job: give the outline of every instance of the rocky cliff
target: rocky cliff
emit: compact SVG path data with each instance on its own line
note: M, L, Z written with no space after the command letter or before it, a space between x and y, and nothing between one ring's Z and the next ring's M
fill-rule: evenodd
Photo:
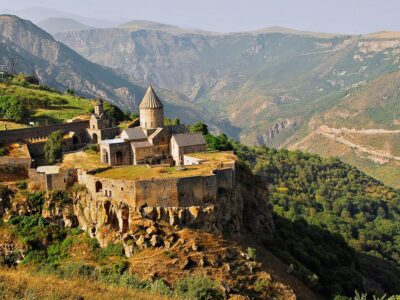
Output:
M93 198L89 192L83 190L72 194L73 203L60 207L50 197L46 203L45 216L66 226L79 226L93 237L96 237L103 246L111 242L124 241L129 240L133 247L140 246L145 242L151 242L152 236L142 237L138 232L140 228L148 229L156 224L164 224L171 227L199 229L208 232L220 235L239 236L246 232L256 233L260 239L270 239L273 233L274 227L271 210L267 202L268 194L265 181L253 175L242 167L237 184L233 190L220 190L215 204L207 204L203 206L177 207L153 207L149 206L133 207L118 199L103 198L97 199Z

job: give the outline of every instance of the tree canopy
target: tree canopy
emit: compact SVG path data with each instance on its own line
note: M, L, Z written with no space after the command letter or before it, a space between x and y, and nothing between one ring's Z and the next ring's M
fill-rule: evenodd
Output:
M6 119L18 122L22 121L26 116L27 116L28 112L22 101L18 99L14 96L7 95L5 96L0 96L0 117L2 117Z
M45 153L45 157L48 163L52 165L61 162L63 157L62 154L62 149L63 135L61 131L54 131L49 135L47 143L45 145L44 149Z

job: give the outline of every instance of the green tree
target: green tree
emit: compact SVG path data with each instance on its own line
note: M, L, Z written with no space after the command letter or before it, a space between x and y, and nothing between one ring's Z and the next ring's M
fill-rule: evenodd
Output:
M63 135L61 131L54 131L49 135L47 143L46 143L44 148L45 152L45 157L49 164L54 164L58 163L62 161L62 149Z
M167 126L172 124L172 122L170 118L168 117L167 116L164 120L164 124L167 125Z
M18 122L22 121L26 116L27 116L28 112L26 108L23 104L22 101L13 96L3 96L1 97L0 98L0 114L3 118Z
M173 125L179 125L180 123L180 119L178 118L174 118L172 122Z
M197 122L190 126L190 132L194 133L196 132L200 132L204 135L205 135L209 133L208 128L208 126L202 122Z

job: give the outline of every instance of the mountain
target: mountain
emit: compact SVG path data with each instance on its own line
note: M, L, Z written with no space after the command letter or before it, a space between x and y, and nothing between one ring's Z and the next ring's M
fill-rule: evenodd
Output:
M140 30L144 30L144 29L160 31L167 32L174 34L194 33L205 34L216 34L218 33L203 30L199 29L195 29L183 28L178 26L150 21L144 20L134 20L123 24L119 26L119 28L126 29L130 31Z
M58 32L74 31L81 30L86 30L94 28L92 27L76 21L72 19L64 18L49 18L44 20L37 23L37 26L41 28L47 32L51 34L54 34Z
M124 108L134 107L144 94L144 89L129 82L109 69L88 61L63 44L56 41L53 37L30 22L13 16L4 15L0 17L0 51L4 63L12 60L17 61L16 71L28 74L34 74L42 83L50 85L62 90L69 88L73 88L79 95L90 97L103 97Z
M277 27L250 32L224 34L187 32L166 26L149 26L140 22L133 26L56 34L57 39L68 45L89 60L114 69L121 74L125 74L133 82L143 83L149 81L163 88L179 92L181 100L210 113L212 125L247 144L299 148L324 155L329 154L319 146L323 141L313 143L314 148L299 142L323 125L334 128L340 126L349 129L358 128L400 130L400 122L393 122L393 110L398 108L399 95L395 93L398 85L385 82L385 76L396 76L400 65L400 33L382 32L359 36L312 33ZM370 155L358 151L345 160L381 180L389 179L381 171L383 166L393 170L397 166L391 162L381 163L369 159ZM377 93L364 93L368 100L355 111L351 103L354 95L370 86L373 91L388 91L388 98L374 98ZM331 140L332 155L340 155L343 144ZM352 115L345 117L346 112L338 112L345 103L357 118ZM392 175L397 174L390 184L399 187L400 173L393 171ZM377 143L375 150L395 153L383 148L383 144ZM224 127L214 124L216 120L223 121ZM331 120L321 119L327 114L331 115ZM330 121L337 118L337 122Z
M0 14L6 14L15 15L21 18L27 19L35 23L38 23L46 19L51 18L63 18L72 19L76 21L81 23L86 24L92 27L101 28L113 27L123 22L123 20L107 20L101 19L89 18L76 14L43 7L30 7L25 9L17 10L10 10L0 9Z

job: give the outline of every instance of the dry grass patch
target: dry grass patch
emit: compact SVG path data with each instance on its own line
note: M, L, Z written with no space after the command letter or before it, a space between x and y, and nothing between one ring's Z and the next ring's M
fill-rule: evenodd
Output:
M69 153L64 155L62 164L60 165L62 169L75 168L86 169L88 170L107 167L107 165L102 163L101 162L100 158L100 154L94 151L78 151L80 152Z
M153 300L172 299L168 297L146 294L148 293L136 291L130 289L102 284L96 282L83 279L61 279L55 276L47 275L40 275L32 273L28 270L0 269L0 299L134 299Z
M0 120L0 131L5 130L6 127L8 131L9 130L18 129L24 128L26 128L29 126L22 124L10 121Z
M184 168L166 167L150 167L143 165L138 165L136 166L130 166L117 168L113 168L100 173L96 174L97 177L104 178L116 179L125 180L143 180L161 178L178 178L196 176L201 176L210 175L212 170L215 169L211 165L188 166Z

